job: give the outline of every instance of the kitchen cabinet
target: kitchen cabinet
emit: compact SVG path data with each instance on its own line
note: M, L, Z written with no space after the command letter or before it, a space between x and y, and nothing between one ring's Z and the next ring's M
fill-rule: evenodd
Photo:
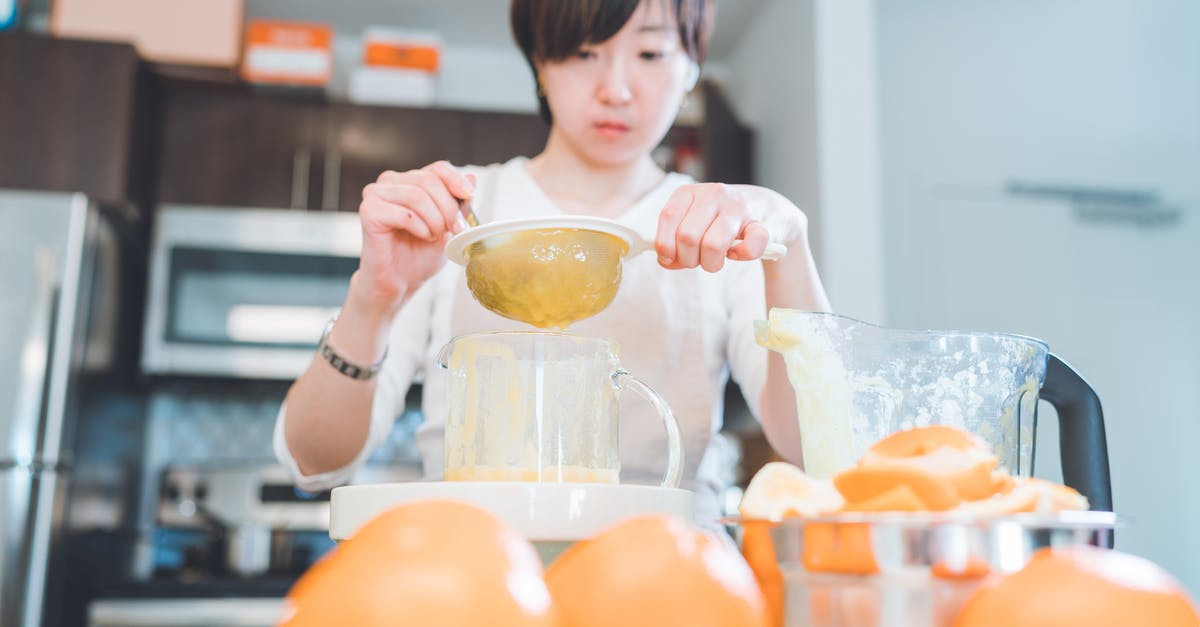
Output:
M153 77L145 71L134 48L129 44L61 39L26 33L0 34L0 188L66 191L78 191L107 202L146 208L153 198Z
M328 211L357 211L362 189L384 171L414 169L443 158L457 164L486 164L502 162L516 155L534 156L544 146L549 129L536 114L370 106L283 93L260 93L242 85L168 80L163 89L162 161L158 198L159 203L270 207ZM752 181L751 132L737 121L715 87L705 84L703 97L710 119L700 126L678 126L667 135L668 159L688 154L698 178L736 183Z
M375 181L379 174L387 170L403 171L422 167L433 161L444 159L454 163L474 163L466 158L464 130L467 114L445 110L404 108L337 103L328 107L323 120L324 148L319 157L320 194L317 203L311 209L357 211L363 187Z
M479 112L468 115L464 130L465 135L466 162L476 164L488 164L506 161L516 155L532 157L539 153L544 146L549 132L549 126L536 114L499 113Z
M320 114L320 106L309 101L257 95L240 85L204 85L199 88L182 81L167 81L164 90L164 109L161 139L161 169L158 198L160 202L211 205L292 208L301 209L309 207L315 181L312 177L314 155L319 155L322 146L316 129Z

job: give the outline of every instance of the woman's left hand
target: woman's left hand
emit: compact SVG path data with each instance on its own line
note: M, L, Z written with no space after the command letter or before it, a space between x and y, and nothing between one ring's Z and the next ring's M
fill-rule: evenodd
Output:
M781 195L769 189L750 185L729 185L718 183L687 184L676 190L660 213L655 245L660 265L668 269L682 269L700 267L709 272L720 271L726 259L753 260L760 259L769 241L790 245L807 237L807 218L801 210Z

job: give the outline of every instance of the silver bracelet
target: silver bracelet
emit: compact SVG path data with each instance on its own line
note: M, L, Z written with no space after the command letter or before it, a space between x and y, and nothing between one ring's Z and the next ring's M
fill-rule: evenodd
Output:
M385 347L384 355L372 366L366 367L348 361L334 350L328 343L328 339L339 316L334 315L327 324L321 335L317 350L320 355L339 373L353 379L363 381L371 379L379 373L387 356L387 348Z

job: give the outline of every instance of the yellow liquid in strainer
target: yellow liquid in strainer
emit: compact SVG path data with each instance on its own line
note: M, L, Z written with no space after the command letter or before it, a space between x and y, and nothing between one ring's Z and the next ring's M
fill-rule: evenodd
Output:
M572 323L592 316L606 308L615 297L621 281L621 258L629 248L623 239L606 233L578 228L532 229L494 235L472 245L467 252L466 274L468 287L476 299L486 308L502 316L543 328L565 328Z

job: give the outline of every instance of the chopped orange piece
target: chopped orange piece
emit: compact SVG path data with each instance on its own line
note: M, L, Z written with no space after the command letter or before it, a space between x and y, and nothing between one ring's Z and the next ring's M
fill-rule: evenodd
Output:
M866 501L899 486L908 486L920 501L933 511L947 510L959 504L961 498L949 480L916 467L898 465L885 467L860 466L843 472L834 478L834 484L847 502L853 503Z
M847 504L842 511L855 512L914 511L924 511L928 508L913 491L908 485L900 485L890 489L885 492L860 502Z
M764 521L748 521L743 524L742 554L749 565L764 595L771 626L782 627L784 618L784 584L770 532L772 523Z
M968 556L965 564L951 564L946 561L939 561L933 564L931 571L933 578L945 580L972 580L984 578L992 573L991 567L987 561L977 556Z
M813 523L805 526L803 539L802 562L805 568L811 572L819 572L868 575L877 573L879 569L874 557L871 540L871 530L869 525L854 523Z

